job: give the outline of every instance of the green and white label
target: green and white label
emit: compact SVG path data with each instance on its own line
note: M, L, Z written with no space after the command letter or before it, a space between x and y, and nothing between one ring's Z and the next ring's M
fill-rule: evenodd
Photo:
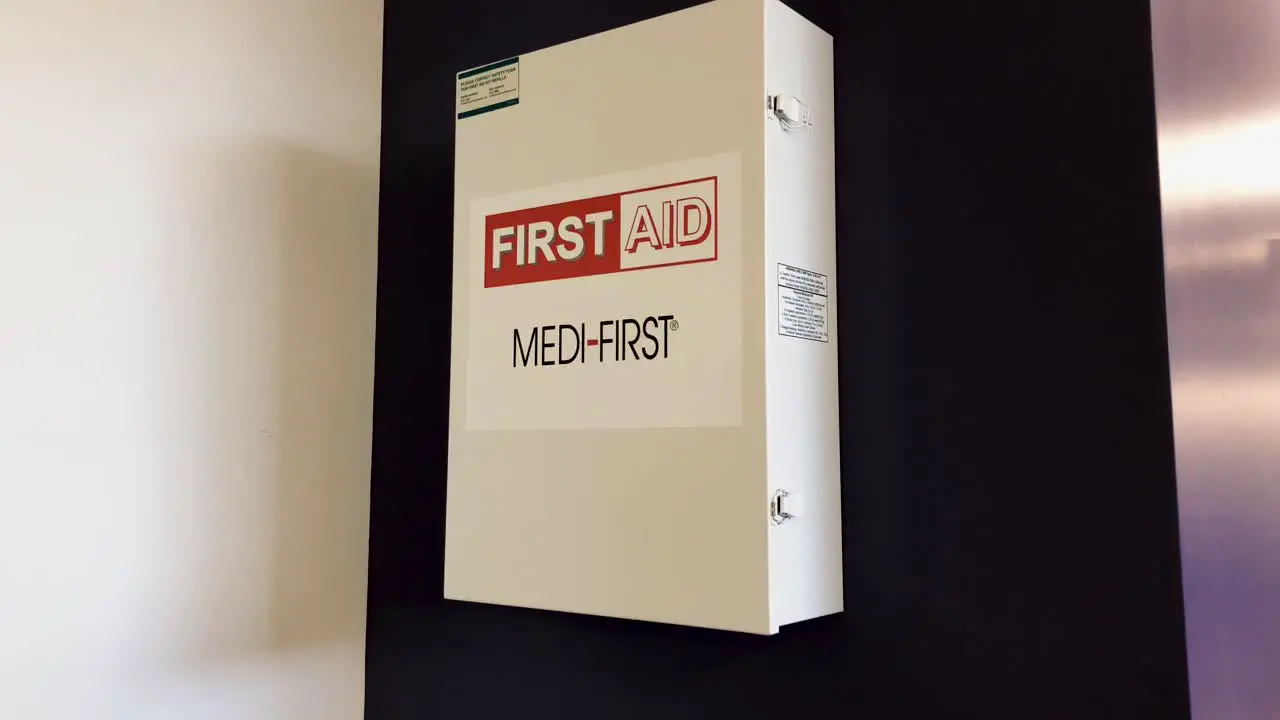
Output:
M457 75L457 99L456 111L458 120L517 105L519 101L519 58L515 57L462 72Z

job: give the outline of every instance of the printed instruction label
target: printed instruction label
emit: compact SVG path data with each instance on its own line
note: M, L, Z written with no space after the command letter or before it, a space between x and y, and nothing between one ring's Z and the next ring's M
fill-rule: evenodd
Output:
M778 263L778 333L784 336L828 343L828 276L796 267Z
M459 120L517 105L519 101L519 57L514 57L462 72L457 75L457 95L456 112Z

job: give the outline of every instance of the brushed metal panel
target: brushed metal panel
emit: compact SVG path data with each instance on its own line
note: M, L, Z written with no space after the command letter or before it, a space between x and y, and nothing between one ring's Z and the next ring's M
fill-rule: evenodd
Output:
M1270 0L1152 0L1152 14L1163 211L1166 282L1190 676L1194 718L1200 720L1280 717L1280 528L1280 3Z

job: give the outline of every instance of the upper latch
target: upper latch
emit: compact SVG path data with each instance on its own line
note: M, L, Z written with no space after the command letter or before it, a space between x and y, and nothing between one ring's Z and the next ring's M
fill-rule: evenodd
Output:
M798 130L812 127L812 116L808 105L793 96L781 95L769 95L767 99L767 107L773 116L784 130Z
M784 489L779 489L774 492L770 502L770 520L773 525L779 525L796 517L799 513L799 505L797 496Z

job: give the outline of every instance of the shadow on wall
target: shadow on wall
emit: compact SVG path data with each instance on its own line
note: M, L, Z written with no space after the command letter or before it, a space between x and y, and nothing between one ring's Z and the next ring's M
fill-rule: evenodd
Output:
M171 169L180 205L174 251L189 254L184 262L164 263L185 273L167 281L172 297L190 298L198 312L182 311L174 316L189 327L174 327L178 396L199 407L169 407L167 415L188 423L172 436L197 451L173 456L192 463L184 470L203 482L174 477L183 490L181 520L157 537L178 537L189 545L173 571L183 576L183 617L171 618L178 635L187 638L181 663L220 663L265 653L294 652L337 643L362 642L365 616L376 256L377 170L305 148L265 138L255 142L207 143L179 149Z
M273 544L271 635L275 647L305 646L336 638L363 640L366 601L376 264L376 235L368 220L376 215L378 176L332 158L295 150L277 155L282 197L280 218L285 260L280 278L285 309L279 318L281 369L279 396L285 415L279 430L281 469L275 487L275 540ZM368 209L352 203L352 198L366 198L374 206Z

